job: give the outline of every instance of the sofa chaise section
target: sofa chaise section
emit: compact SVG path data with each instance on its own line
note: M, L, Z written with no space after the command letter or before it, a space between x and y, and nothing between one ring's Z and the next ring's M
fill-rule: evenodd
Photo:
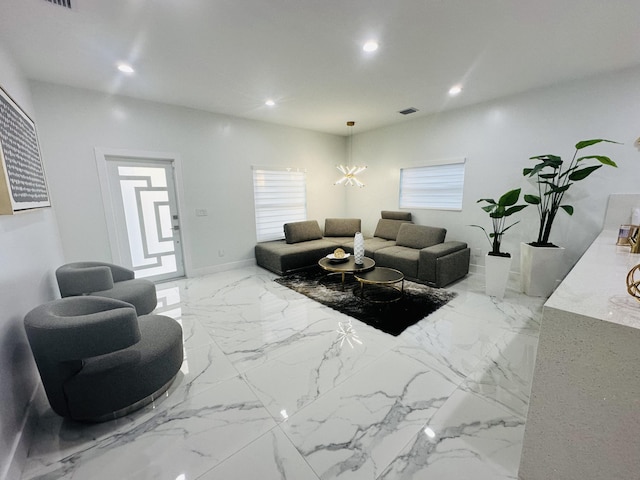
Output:
M339 247L345 247L345 243L353 240L353 236L360 227L361 219L326 219L324 237L317 220L309 220L284 224L285 239L258 243L255 247L255 255L257 264L279 275L285 274L315 266L319 259L333 252Z
M438 287L443 287L465 276L469 271L470 250L466 243L453 241L445 242L446 229L428 226L411 224L404 224L399 227L395 245L378 249L374 253L375 266L382 266L396 269L401 271L407 279Z

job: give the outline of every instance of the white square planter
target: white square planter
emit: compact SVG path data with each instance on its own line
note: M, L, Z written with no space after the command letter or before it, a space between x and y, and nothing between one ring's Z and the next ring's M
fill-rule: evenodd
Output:
M485 257L485 290L487 295L495 297L503 300L509 276L512 258L491 255L487 254Z
M521 275L521 290L527 295L541 297L549 297L552 293L557 285L562 268L562 258L565 249L562 247L534 247L526 243L521 243L520 269Z

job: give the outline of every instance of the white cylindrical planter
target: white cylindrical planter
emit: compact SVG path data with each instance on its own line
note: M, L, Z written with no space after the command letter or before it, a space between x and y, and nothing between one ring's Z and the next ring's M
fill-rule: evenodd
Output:
M512 258L487 254L485 257L485 290L487 295L495 297L503 300L509 276Z
M521 290L527 295L541 297L549 297L556 287L559 281L563 266L562 259L564 252L564 247L536 247L532 246L527 243L521 243L520 269L521 275Z
M364 240L363 236L361 232L357 232L354 237L354 262L359 265L362 265L364 262L364 252L365 254Z

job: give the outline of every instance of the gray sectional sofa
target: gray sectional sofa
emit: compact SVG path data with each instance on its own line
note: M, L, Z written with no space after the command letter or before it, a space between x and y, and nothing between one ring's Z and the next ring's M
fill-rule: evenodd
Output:
M375 260L377 266L383 266L399 270L410 280L438 287L443 287L467 275L469 270L470 250L465 242L445 241L446 229L413 224L410 212L383 211L373 237L365 239L365 255ZM323 234L317 221L313 220L284 224L285 239L259 243L254 247L257 264L277 274L282 275L315 266L319 259L340 247L353 254L353 237L361 228L361 219L347 218L326 218Z

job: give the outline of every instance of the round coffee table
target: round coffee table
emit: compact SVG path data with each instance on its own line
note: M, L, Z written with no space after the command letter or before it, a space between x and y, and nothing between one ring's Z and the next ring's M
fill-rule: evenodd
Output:
M326 257L321 258L318 262L318 265L324 270L333 273L337 273L341 274L342 285L344 286L345 278L346 273L354 274L358 272L365 272L371 270L375 267L375 261L368 257L364 257L362 264L356 264L352 254L347 260L339 263Z
M404 282L404 276L402 272L391 268L383 267L377 267L371 271L354 273L354 277L360 282L360 297L376 303L388 303L398 301L403 296ZM370 289L365 297L365 284L375 286L375 288Z

